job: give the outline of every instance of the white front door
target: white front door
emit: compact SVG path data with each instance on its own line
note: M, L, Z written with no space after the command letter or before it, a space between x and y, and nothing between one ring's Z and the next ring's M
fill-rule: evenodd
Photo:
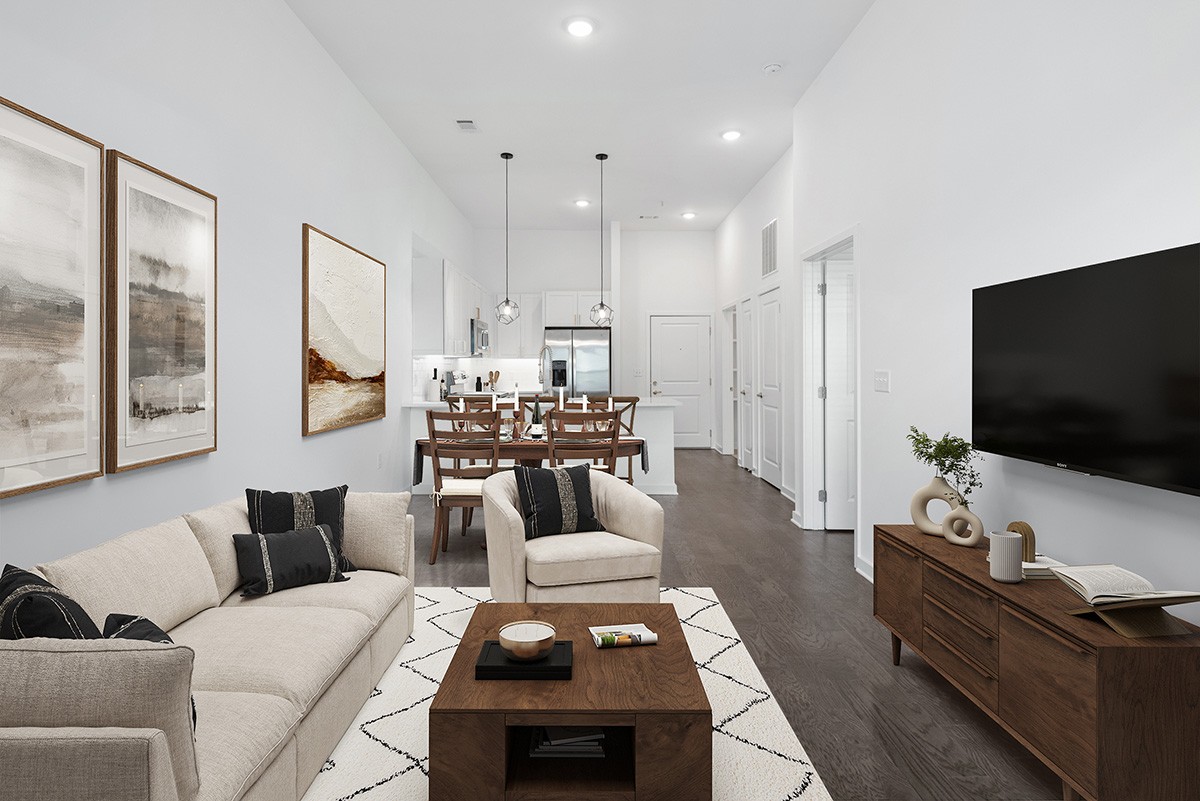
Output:
M783 434L782 383L783 379L782 304L782 290L777 287L761 295L759 307L759 388L756 396L759 401L759 477L778 488L782 486Z
M755 381L753 308L750 299L740 303L738 315L738 327L739 371L738 394L740 402L739 425L739 443L738 462L741 467L757 474L754 415Z
M712 441L711 318L707 316L655 316L651 317L651 348L650 371L652 399L667 398L679 403L675 410L675 448L709 448Z
M857 449L856 390L857 386L856 343L856 294L855 275L852 261L830 259L825 264L825 350L824 383L826 388L825 411L825 528L832 530L851 530L855 528L857 499Z

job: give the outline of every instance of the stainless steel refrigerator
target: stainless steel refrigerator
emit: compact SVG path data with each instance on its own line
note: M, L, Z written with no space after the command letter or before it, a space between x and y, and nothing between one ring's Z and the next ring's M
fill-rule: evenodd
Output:
M545 332L545 344L551 350L546 365L547 375L543 375L542 380L547 392L557 393L560 386L564 388L565 394L571 397L578 397L584 394L593 395L608 395L611 390L611 364L610 329L591 327L546 327Z

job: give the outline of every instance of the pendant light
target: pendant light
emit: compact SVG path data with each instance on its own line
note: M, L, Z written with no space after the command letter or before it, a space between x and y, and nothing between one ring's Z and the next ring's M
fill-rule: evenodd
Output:
M604 287L603 278L604 256L604 219L603 212L604 206L603 181L604 163L608 158L608 154L601 153L594 156L600 162L600 302L591 308L590 318L594 325L601 327L608 327L612 325L615 312L611 307L604 303Z
M513 157L512 153L505 152L500 154L505 163L505 298L496 307L495 311L497 320L504 325L510 324L519 318L520 312L519 305L509 297L509 182L508 178L509 162Z

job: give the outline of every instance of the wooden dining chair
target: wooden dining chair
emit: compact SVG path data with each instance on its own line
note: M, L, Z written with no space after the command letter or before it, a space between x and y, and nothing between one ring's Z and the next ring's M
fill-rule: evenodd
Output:
M634 437L634 422L637 404L641 398L637 396L612 396L614 408L619 414L620 436L625 437ZM634 455L627 456L628 475L623 477L632 486L634 482Z
M620 428L618 412L561 410L555 409L547 413L548 422L546 432L550 467L558 467L567 460L590 460L594 468L615 476L616 472L618 443Z
M429 564L436 563L439 542L442 552L447 550L451 509L462 508L462 535L470 523L473 509L482 506L482 485L484 480L499 469L499 455L500 435L499 412L492 411L482 412L443 412L427 410L427 419L431 459L434 475L434 490L435 524Z

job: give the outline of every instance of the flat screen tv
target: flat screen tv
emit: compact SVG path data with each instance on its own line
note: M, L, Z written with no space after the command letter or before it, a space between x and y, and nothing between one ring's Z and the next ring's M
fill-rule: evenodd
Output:
M976 289L973 293L973 443L982 451L1200 496L1200 243Z

